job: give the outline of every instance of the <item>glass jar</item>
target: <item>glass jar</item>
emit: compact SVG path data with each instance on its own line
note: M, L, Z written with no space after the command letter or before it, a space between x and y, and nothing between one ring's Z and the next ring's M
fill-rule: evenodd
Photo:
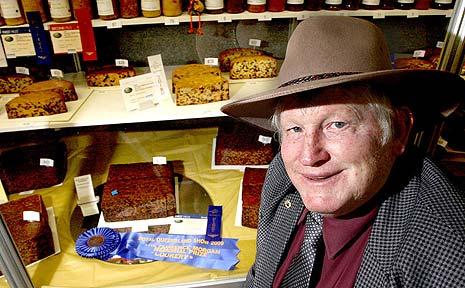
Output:
M182 14L182 1L180 0L162 0L162 12L164 16L172 17L173 16L178 16Z
M13 25L11 26L25 24L26 22L24 15L24 13L22 7L18 2L17 0L0 0L0 6L6 25Z
M56 22L64 22L71 21L73 17L72 16L70 4L68 0L48 0L48 3L52 20Z
M415 6L415 0L396 0L395 4L395 8L400 9L406 10L413 9Z
M224 12L224 1L222 0L205 0L205 7L206 13L211 14L220 14Z
M338 10L342 9L342 0L325 0L323 5L324 9L329 10Z
M111 20L116 19L120 16L119 15L117 7L117 1L115 0L96 0L97 4L97 9L99 18L103 20Z
M380 0L362 0L361 4L361 8L363 9L370 10L375 10L380 8Z
M395 8L394 1L395 0L381 0L381 9L386 10L393 10Z
M247 11L248 11L252 13L262 13L266 11L266 0L247 0Z
M143 16L148 18L157 17L161 15L161 9L160 0L142 0L141 2L141 6L142 14Z
M123 18L134 18L139 16L139 7L138 0L121 0L119 1L120 7L119 5L120 16Z
M285 0L268 0L267 3L267 11L274 12L281 12L285 10Z
M307 0L307 2L305 6L305 9L311 11L318 11L322 9L323 4L323 0Z
M436 9L446 10L447 9L453 9L455 4L453 0L434 0L432 3L432 7Z
M422 10L426 10L430 8L431 6L431 0L417 0L416 4L415 5L415 9Z
M226 0L226 5L225 3L227 13L239 13L244 12L245 8L245 1L243 0Z
M291 11L303 11L304 9L304 0L287 0L286 5L286 10Z
M360 7L360 0L343 0L343 8L346 10L358 10Z
M46 22L48 21L48 17L46 11L43 1L39 0L21 0L22 5L25 13L28 12L37 11L40 13L42 22Z

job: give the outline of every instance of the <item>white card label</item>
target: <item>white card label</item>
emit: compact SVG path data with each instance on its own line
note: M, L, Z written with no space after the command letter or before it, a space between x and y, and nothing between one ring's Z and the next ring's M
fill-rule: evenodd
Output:
M436 43L436 47L439 48L443 48L444 46L444 42L443 41L439 41Z
M128 67L129 65L128 60L126 59L115 59L115 65L117 66L124 67Z
M162 156L155 156L152 161L154 165L163 165L167 164L167 160L166 157Z
M249 46L260 47L261 45L261 40L257 39L249 39Z
M88 174L82 176L74 177L74 181L77 194L79 201L80 202L84 202L82 203L96 201L95 193L94 190L92 182L91 176L92 175Z
M5 52L3 47L3 43L0 40L0 67L8 67L8 65Z
M2 204L8 202L8 198L5 191L2 183L0 179L0 204Z
M128 111L143 110L149 108L154 107L155 104L159 102L158 99L161 95L159 85L152 73L145 74L123 79L120 80L120 86L125 105Z
M424 57L425 56L425 52L427 51L424 50L415 50L413 54L413 57L420 58Z
M51 76L54 77L63 78L64 76L64 74L62 70L56 69L50 69Z
M79 205L80 208L83 216L85 217L93 215L99 214L99 211L97 203L98 203L97 201L95 202L87 203Z
M30 72L28 68L24 67L15 67L15 69L16 73L21 74L30 75Z
M79 29L78 23L67 23L65 24L50 24L49 29L50 34L53 48L55 54L72 54L78 52L82 52L82 46L81 37Z
M40 213L36 211L23 211L23 220L31 222L39 222L40 220Z
M160 101L166 99L171 99L171 94L170 89L168 86L167 78L165 73L162 59L161 54L156 54L158 55L154 55L147 57L150 69L150 71L154 74L156 83L158 83L159 88L160 86L161 95L159 99Z
M179 18L177 17L165 17L165 25L179 25Z
M264 144L270 144L272 140L272 138L267 136L259 135L258 140L260 142Z
M1 29L1 36L5 51L6 58L13 58L25 56L35 56L35 50L31 33L30 34L29 29L24 27L25 28L9 29Z
M205 58L204 63L205 65L214 66L218 66L218 58Z
M44 158L40 158L40 166L53 167L54 167L54 160L52 159Z
M120 20L112 20L107 23L107 28L109 29L113 29L122 28L123 24L122 26L122 21Z

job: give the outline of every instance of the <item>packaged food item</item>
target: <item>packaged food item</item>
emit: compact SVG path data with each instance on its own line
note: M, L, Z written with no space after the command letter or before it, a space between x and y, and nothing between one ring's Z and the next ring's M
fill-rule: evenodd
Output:
M245 1L243 0L226 0L226 12L229 13L240 13L244 11L245 9Z
M395 8L394 5L394 0L382 0L381 3L381 9L386 10L391 10Z
M304 0L287 0L286 5L286 10L291 11L303 11L304 9Z
M324 5L323 7L327 10L338 10L342 9L342 0L326 0L324 1Z
M415 6L415 0L396 0L394 4L395 6L395 8L400 9L406 10L413 9Z
M269 0L267 3L267 10L271 12L280 12L285 10L286 2L285 0Z
M205 0L205 3L206 13L213 14L220 14L224 12L224 1L222 0Z
M164 16L172 17L173 16L178 16L182 14L182 1L180 0L162 0L162 12Z
M321 10L323 5L323 1L321 0L307 0L305 7L306 10L313 11L317 11Z
M134 18L139 16L139 7L138 0L121 0L119 1L120 5L120 14L122 18Z
M5 21L6 25L12 25L10 26L25 24L26 22L23 9L19 2L16 0L0 0L0 8Z
M380 8L380 0L362 0L361 5L363 9L370 10L375 10Z
M56 22L65 22L73 20L70 4L68 0L48 0L48 3L52 20Z
M254 13L261 13L266 11L266 0L247 0L247 11Z
M433 0L432 5L433 8L438 9L443 9L441 10L449 9L453 9L454 7L455 1L453 0Z
M117 19L119 16L117 4L117 0L96 0L97 4L97 8L98 14L100 19L105 20L110 20Z
M39 0L21 0L22 5L25 13L33 11L39 11L39 14L40 12L42 22L45 22L49 20L49 18L47 14L45 6L43 1Z
M160 0L143 0L141 1L141 5L142 15L145 17L151 18L153 17L157 17L161 15L161 7Z
M360 7L360 0L343 0L343 8L346 10L358 10Z

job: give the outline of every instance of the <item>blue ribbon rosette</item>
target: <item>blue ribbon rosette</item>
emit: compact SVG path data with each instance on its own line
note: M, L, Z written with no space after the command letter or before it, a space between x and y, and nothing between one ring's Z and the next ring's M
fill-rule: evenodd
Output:
M119 247L121 240L120 234L114 230L109 228L103 227L97 227L86 231L81 234L76 241L75 249L78 254L83 257L90 258L95 258L103 260L107 260L113 256L113 252Z

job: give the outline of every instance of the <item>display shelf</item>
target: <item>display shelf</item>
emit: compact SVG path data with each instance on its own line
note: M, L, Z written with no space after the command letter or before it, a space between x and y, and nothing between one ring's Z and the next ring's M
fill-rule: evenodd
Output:
M225 22L230 22L240 20L247 20L270 21L273 19L280 19L284 18L302 20L314 16L323 16L327 15L364 17L383 18L387 17L398 16L410 18L414 18L422 16L440 16L451 17L453 13L453 9L442 10L438 9L419 10L415 9L404 10L400 9L386 10L370 10L360 9L358 10L342 10L332 11L328 10L310 11L292 11L274 12L252 13L247 11L235 14L226 13L218 14L209 14L203 13L201 17L202 21ZM190 22L190 15L184 11L182 15L173 17L161 16L152 18L142 17L131 18L129 19L120 18L113 20L92 19L92 23L93 27L121 28L122 26L159 24L170 25L178 25L182 23ZM48 30L50 24L54 24L77 23L77 21L73 21L62 23L51 21L44 23L44 28ZM0 29L24 27L28 27L27 23L19 26L4 26Z
M234 99L238 99L253 94L272 89L276 86L276 78L269 79L232 80L230 84L230 100L196 105L176 106L173 97L169 99L165 99L155 106L144 110L127 111L124 102L119 86L109 87L96 87L92 88L90 94L74 113L71 118L61 121L52 120L49 116L41 116L41 121L37 121L34 117L18 119L0 119L0 133L31 130L92 126L162 121L194 119L226 116L220 110L221 107ZM72 81L75 85L77 89L89 89L86 84L84 72L78 73L65 74L65 79ZM148 73L148 68L145 67L136 69L138 75ZM171 71L175 66L167 66L165 70L166 75L171 75Z

